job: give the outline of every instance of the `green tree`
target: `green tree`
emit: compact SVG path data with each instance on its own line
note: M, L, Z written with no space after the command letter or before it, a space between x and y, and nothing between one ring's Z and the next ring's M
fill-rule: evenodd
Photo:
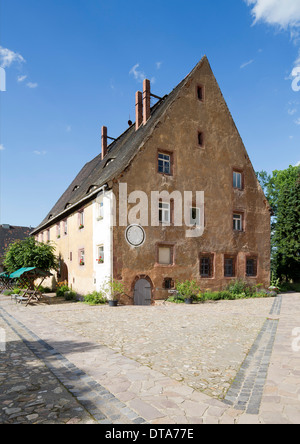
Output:
M271 222L271 244L272 248L271 255L272 264L271 265L273 274L282 281L285 280L292 280L296 282L300 280L300 167L295 167L291 166L283 171L275 170L270 176L264 171L256 174L259 180L273 211L273 216Z
M10 245L5 255L4 266L7 272L12 273L20 268L29 267L36 267L46 271L55 270L58 268L58 259L55 255L55 246L49 242L45 244L37 242L34 237L29 237L22 241L17 241Z

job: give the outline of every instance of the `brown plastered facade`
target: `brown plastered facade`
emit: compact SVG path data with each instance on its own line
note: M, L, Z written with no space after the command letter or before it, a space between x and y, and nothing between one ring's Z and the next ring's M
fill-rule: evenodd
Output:
M258 182L249 157L206 58L202 62L189 78L187 83L180 88L175 98L128 167L113 183L112 188L118 202L119 183L127 183L128 193L138 190L144 191L149 197L149 225L151 212L150 203L151 191L167 190L170 194L174 191L205 191L205 230L200 238L186 238L186 226L154 227L145 227L146 241L140 248L129 247L124 235L125 227L115 226L113 233L113 278L122 279L129 292L122 302L129 304L133 303L134 284L138 278L144 278L151 283L153 304L155 300L168 298L168 290L163 288L164 279L180 280L193 279L200 283L202 289L218 290L226 287L228 283L237 278L268 286L270 281L270 207ZM157 247L164 244L172 246L173 262L170 266L157 264ZM171 153L172 163L172 175L158 173L158 155L160 153ZM210 278L200 278L200 258L205 252L212 260L213 269ZM257 266L256 276L246 277L246 258L255 258ZM225 260L232 256L235 270L235 277L224 277ZM233 188L233 171L242 172L242 190ZM233 214L242 214L242 231L233 230ZM199 146L199 132L203 135L203 144ZM198 92L200 86L202 88L201 101ZM135 205L128 205L128 211Z

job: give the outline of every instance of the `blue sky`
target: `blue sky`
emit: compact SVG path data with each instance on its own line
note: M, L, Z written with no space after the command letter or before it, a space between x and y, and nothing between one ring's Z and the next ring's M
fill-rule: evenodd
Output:
M300 162L300 92L297 88L300 63L300 0L154 0L150 1L138 0L0 0L0 63L6 74L6 92L0 92L0 141L1 203L0 222L14 225L37 226L85 163L97 155L101 149L101 125L107 125L109 136L118 137L127 127L128 118L135 120L135 92L141 89L142 79L146 77L152 79L152 92L160 96L169 93L191 70L206 53L256 171L282 169Z

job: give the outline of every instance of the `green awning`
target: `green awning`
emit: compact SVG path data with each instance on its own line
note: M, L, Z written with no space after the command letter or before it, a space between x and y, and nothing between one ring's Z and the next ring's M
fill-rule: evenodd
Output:
M44 271L39 269L35 267L28 267L26 268L22 268L13 273L8 276L12 279L15 279L19 278L25 274L32 275L30 276L43 277L49 276L53 275L49 272Z
M4 272L0 274L0 278L9 278L9 275L6 273Z

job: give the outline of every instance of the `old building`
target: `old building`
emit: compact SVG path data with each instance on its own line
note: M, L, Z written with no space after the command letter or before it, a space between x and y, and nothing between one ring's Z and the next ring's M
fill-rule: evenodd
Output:
M30 235L31 231L32 231L32 227L13 226L8 224L2 224L0 227L0 272L3 272L3 263L6 252L10 245L15 242L19 240L23 240Z
M206 57L204 57L184 80L168 95L159 99L154 106L150 106L151 93L149 80L144 80L143 91L136 94L136 122L108 146L107 127L102 127L102 152L85 166L33 234L41 241L55 241L61 260L60 279L66 279L79 294L98 289L106 278L122 279L128 290L124 303L147 304L168 297L168 291L177 280L196 279L203 289L222 289L233 279L240 278L256 283L269 284L270 274L270 207L258 182L249 157Z

